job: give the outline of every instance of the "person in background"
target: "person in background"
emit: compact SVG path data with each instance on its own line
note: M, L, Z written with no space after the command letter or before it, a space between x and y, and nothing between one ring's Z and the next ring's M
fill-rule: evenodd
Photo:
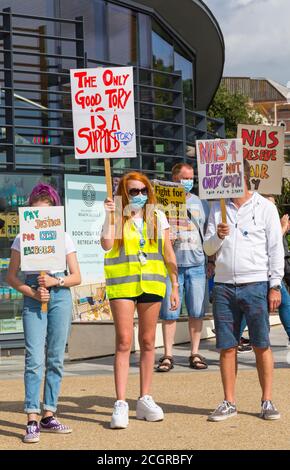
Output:
M106 289L113 315L116 333L116 348L114 368L115 384L117 399L114 406L110 427L122 429L127 427L129 422L128 413L129 409L126 400L126 390L128 378L130 356L133 333L133 323L135 307L137 308L138 318L139 344L141 353L140 362L140 395L137 401L136 414L137 419L144 419L148 421L163 421L164 415L162 408L157 405L150 394L155 354L155 336L160 307L166 288L165 281L168 269L172 286L170 301L171 309L176 310L179 304L176 258L169 237L169 225L164 213L155 209L156 201L151 184L146 176L137 172L131 172L121 178L116 195L116 199L120 204L117 212L114 200L107 198L105 202L106 216L101 237L101 244L105 252L105 267ZM112 216L117 219L112 224Z
M261 405L261 418L268 420L280 419L280 415L272 400L273 360L269 337L269 312L275 311L281 303L281 284L284 273L284 255L278 211L272 203L257 193L249 192L250 170L249 162L245 160L245 192L243 197L226 200L226 209L227 223L222 223L220 203L216 203L212 206L203 248L208 256L216 254L216 262L213 310L215 324L217 349L220 349L220 368L225 398L209 416L208 421L221 421L237 415L235 388L237 369L237 349L240 339L241 319L245 316L251 341L255 354L259 379L262 390Z
M193 187L194 173L192 166L186 163L178 163L172 169L172 180L180 184L185 189L186 197L186 203L188 218L188 228L179 232L176 239L173 242L174 251L176 256L178 268L178 277L180 304L179 308L173 311L170 308L170 301L171 289L169 280L168 278L166 295L161 306L160 317L162 321L164 348L164 355L160 358L159 363L156 369L159 372L168 372L174 367L174 361L172 351L176 330L176 322L180 315L183 295L185 294L185 300L189 321L188 323L191 346L189 361L189 367L196 369L206 369L208 365L205 358L199 354L199 348L203 322L203 318L205 313L207 263L202 246L205 229L209 213L209 208L206 201L201 201L198 196L191 193ZM211 277L214 267L214 260L208 262L208 273Z
M20 234L15 239L11 248L11 258L7 276L7 283L24 295L23 314L22 312L25 346L25 370L24 374L25 390L25 405L24 410L27 415L27 422L26 433L23 440L26 443L35 443L39 441L41 431L63 434L67 434L72 432L71 428L61 423L55 416L63 372L64 354L71 322L72 312L72 300L69 288L81 283L81 277L75 248L70 237L66 232L65 239L66 258L69 272L68 276L63 272L48 272L41 276L39 272L26 272L25 283L17 275L20 268ZM59 195L53 187L44 183L39 183L33 189L29 198L29 206L38 207L57 206L61 205ZM45 372L43 406L43 415L39 424L40 406L40 392L44 366ZM42 312L42 302L48 302L47 312Z
M280 319L288 338L286 347L290 349L290 296L286 286L290 287L290 254L288 246L287 234L290 229L290 223L288 214L284 214L280 220L283 240L284 252L284 278L281 285L281 303L278 310ZM268 196L268 199L276 205L275 196Z

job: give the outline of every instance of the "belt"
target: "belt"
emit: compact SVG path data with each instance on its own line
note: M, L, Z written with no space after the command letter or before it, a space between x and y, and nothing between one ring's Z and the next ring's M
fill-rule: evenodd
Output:
M229 287L245 287L250 285L259 284L261 282L268 282L266 281L253 281L255 282L241 283L234 283L236 284L230 283L220 283L216 282L215 284Z

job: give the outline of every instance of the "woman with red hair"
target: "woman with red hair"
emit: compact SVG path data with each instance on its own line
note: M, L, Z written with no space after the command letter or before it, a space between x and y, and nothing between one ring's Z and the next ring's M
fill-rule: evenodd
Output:
M154 362L155 332L162 299L165 295L166 287L165 281L168 269L172 284L171 305L172 311L177 308L179 303L176 260L169 236L169 225L164 213L156 209L156 199L150 182L146 176L137 172L130 172L122 177L119 184L115 200L107 198L105 202L106 217L103 227L101 241L102 246L105 251L105 265L106 287L114 320L116 333L116 348L114 369L117 400L115 404L111 421L111 428L126 428L128 424L128 405L125 400L129 368L129 362L133 333L133 319L136 305L139 321L140 367L140 396L137 402L136 415L137 419L144 419L148 421L161 421L164 417L163 411L154 401L150 394Z
M65 348L70 327L72 312L72 301L70 287L80 284L81 278L74 244L66 232L65 239L66 258L69 274L52 272L48 271L44 276L37 272L26 272L25 283L17 276L20 268L20 235L16 237L11 248L11 256L7 279L8 283L24 295L23 315L22 313L25 344L25 371L24 375L25 387L25 403L24 410L27 414L27 421L26 433L23 439L25 443L34 443L40 440L40 431L67 434L72 431L69 427L59 422L54 415L56 411L62 378ZM62 205L59 196L53 187L45 183L38 183L33 189L29 198L29 206L37 207ZM44 385L43 416L39 424L40 404L40 391L44 366L46 367ZM42 312L42 302L48 302L47 312Z

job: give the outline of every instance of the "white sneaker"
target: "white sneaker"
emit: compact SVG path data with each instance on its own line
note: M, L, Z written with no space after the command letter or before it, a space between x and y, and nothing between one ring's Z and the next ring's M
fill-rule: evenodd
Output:
M114 405L114 407L110 425L110 428L115 429L122 429L127 428L129 421L128 412L129 410L128 403L122 400L117 400Z
M164 419L164 414L162 408L156 404L151 396L147 395L144 396L138 399L137 403L136 412L136 418L139 419L144 419L148 421L154 422L155 421L160 421Z

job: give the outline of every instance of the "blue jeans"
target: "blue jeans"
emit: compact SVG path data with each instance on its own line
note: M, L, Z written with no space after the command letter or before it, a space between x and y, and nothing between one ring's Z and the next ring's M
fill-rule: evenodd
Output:
M284 283L283 281L281 285L282 286L281 293L281 303L279 309L279 316L282 324L289 339L290 341L290 296ZM247 326L245 317L243 317L241 324L241 329L240 336L242 336L244 331L246 327Z
M288 337L290 341L290 296L284 283L283 281L282 283L281 298L281 303L279 309L279 314L281 322L288 336Z
M170 311L171 282L168 276L166 280L166 294L161 305L160 316L161 320L177 320L180 314L182 305L183 295L185 292L185 302L188 314L191 318L202 319L205 313L206 283L205 265L200 266L186 267L178 267L178 276L179 290L180 304L178 309L174 311Z
M266 348L270 347L269 334L270 327L269 323L268 304L268 282L256 282L254 283L237 286L221 283L216 283L214 288L213 311L216 333L217 349L229 349L238 346L241 334L241 323L244 316L248 326L251 343L254 347L261 348Z
M57 408L57 404L63 372L63 366L65 349L70 328L72 313L72 300L69 288L57 288L55 287L50 289L50 299L47 313L41 313L41 303L29 297L24 297L23 318L25 345L26 350L24 379L25 385L25 406L24 411L27 413L35 413L40 414L40 391L43 375L44 363L46 366L44 389L43 409L55 412ZM37 288L37 276L33 275L29 275L26 279L26 284ZM45 346L46 348L46 358L45 355Z

